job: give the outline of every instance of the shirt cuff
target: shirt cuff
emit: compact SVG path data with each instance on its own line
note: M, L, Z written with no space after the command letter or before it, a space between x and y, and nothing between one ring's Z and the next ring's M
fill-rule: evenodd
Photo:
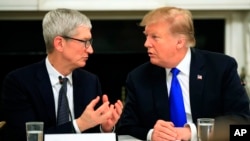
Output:
M76 132L77 133L81 133L81 132L76 122L76 120L73 120L73 125Z
M153 129L150 129L147 135L147 141L151 141L151 137L153 132Z
M190 141L197 141L197 131L196 127L194 123L187 123L183 126L186 127L190 127L191 133L191 137Z

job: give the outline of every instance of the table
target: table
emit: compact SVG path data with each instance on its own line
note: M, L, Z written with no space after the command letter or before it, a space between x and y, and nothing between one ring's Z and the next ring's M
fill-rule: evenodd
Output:
M129 135L119 135L118 137L118 141L143 141L136 138Z

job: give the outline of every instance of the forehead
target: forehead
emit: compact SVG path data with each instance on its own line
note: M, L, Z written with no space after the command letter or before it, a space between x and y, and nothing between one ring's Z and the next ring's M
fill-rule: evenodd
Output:
M80 27L76 28L76 34L74 35L79 36L86 38L91 38L92 34L91 36L91 28L84 26L78 26Z
M169 31L168 28L169 30L169 24L168 26L167 22L162 21L158 21L158 22L151 23L145 26L145 28L144 33L147 34L158 34L165 33Z

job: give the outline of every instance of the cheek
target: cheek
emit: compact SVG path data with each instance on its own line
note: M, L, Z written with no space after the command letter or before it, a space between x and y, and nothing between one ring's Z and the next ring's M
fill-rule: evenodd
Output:
M72 51L73 54L71 55L79 56L77 55L81 55L85 52L84 48L77 48L73 50Z
M166 45L162 45L157 48L157 53L158 53L160 58L164 59L168 59L169 58L175 54L172 47L169 46L165 44Z
M74 49L68 50L66 54L71 61L77 60L83 56L82 53L83 55L83 49L80 49L76 48Z

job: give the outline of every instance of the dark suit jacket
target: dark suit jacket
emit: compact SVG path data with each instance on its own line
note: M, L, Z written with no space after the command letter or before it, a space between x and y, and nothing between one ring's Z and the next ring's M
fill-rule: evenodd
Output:
M230 114L236 114L250 116L249 105L249 99L244 88L241 84L241 82L237 72L237 63L233 58L221 54L198 50L193 48L191 51L191 60L189 85L190 91L190 100L193 122L196 123L197 118L204 117L213 118L219 116ZM126 83L126 101L123 113L120 119L117 134L128 134L143 140L145 140L149 129L152 129L157 120L162 119L168 121L170 121L168 94L166 83L166 73L164 68L158 67L148 62L133 70L128 75ZM196 78L199 74L203 78Z
M45 64L45 60L26 67L15 70L9 73L6 77L3 86L2 98L3 102L3 109L4 117L7 123L4 131L5 139L9 141L26 141L25 122L30 121L44 121L44 133L70 133L75 132L72 126L72 122L69 122L60 126L56 126L56 121L55 106L52 88L47 70ZM73 92L74 108L75 118L77 118L81 115L85 108L90 102L93 99L98 95L101 95L101 89L99 81L97 77L93 74L84 70L79 68L79 69L74 70L72 75L73 79ZM84 132L100 132L99 126L94 127Z

